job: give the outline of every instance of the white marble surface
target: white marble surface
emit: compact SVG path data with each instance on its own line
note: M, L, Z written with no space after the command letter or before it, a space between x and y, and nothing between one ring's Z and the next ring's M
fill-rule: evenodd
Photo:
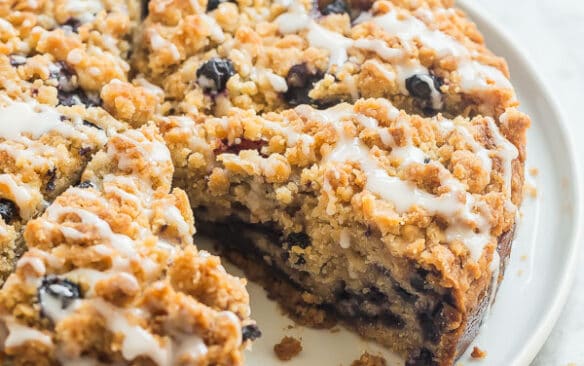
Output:
M483 9L495 19L514 40L521 45L540 73L542 78L556 96L573 132L573 140L576 144L577 155L583 158L580 163L584 170L584 118L579 115L584 109L584 1L580 0L476 0ZM562 314L550 337L531 366L562 366L571 365L584 366L584 270L579 270L576 276L574 287ZM584 249L580 254L580 268L584 268Z

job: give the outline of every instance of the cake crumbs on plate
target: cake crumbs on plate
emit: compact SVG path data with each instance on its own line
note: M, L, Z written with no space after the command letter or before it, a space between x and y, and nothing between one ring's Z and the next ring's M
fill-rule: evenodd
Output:
M528 196L531 198L537 198L538 194L538 190L537 189L534 185L527 183L526 182L523 188L524 196Z
M278 344L274 345L274 351L279 360L286 361L290 360L299 354L303 350L302 346L301 341L293 337L284 336Z
M367 352L364 352L359 359L352 362L350 366L386 366L387 363L384 357L372 355Z
M534 167L533 167L529 169L529 174L533 177L534 177L538 176L539 172L539 169Z
M472 351L471 356L474 359L483 359L486 357L487 353L487 352L475 346Z

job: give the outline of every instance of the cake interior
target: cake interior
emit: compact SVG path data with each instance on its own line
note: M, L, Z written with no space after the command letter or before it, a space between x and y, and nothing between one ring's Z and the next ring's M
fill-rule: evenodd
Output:
M336 253L327 259L328 264L322 267L318 273L311 273L302 269L307 260L300 249L306 249L312 245L310 236L305 233L297 233L286 236L276 225L248 223L233 215L221 221L205 222L205 209L199 209L198 227L201 234L215 239L220 253L241 268L249 279L260 284L267 290L270 297L278 302L294 320L303 325L319 328L328 328L340 322L364 336L390 348L405 358L407 365L438 365L437 359L442 359L447 353L461 355L477 332L490 297L485 295L483 303L472 317L463 337L464 345L457 341L447 329L463 317L454 297L449 290L433 284L435 275L426 270L407 263L397 267L404 274L393 275L389 269L374 263L354 251ZM362 239L370 243L375 240L370 233L364 232ZM358 275L344 268L359 267ZM454 334L461 329L453 329ZM315 245L327 245L322 242ZM327 244L340 245L336 242Z

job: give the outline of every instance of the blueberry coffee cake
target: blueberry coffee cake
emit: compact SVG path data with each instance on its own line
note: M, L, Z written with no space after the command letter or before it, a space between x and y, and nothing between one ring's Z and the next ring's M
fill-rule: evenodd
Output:
M245 281L226 274L218 259L193 245L193 216L199 232L217 239L219 251L257 281L299 322L321 328L339 322L403 355L406 366L451 366L475 337L505 271L522 196L528 117L517 110L518 104L505 61L488 50L476 26L448 0L56 0L10 0L0 5L0 274L9 275L17 258L22 256L0 293L0 355L12 364L242 365L242 350L262 333L251 319Z
M0 292L0 316L3 364L20 365L239 365L242 361L242 350L252 337L257 336L257 328L249 318L249 303L244 281L226 273L218 258L193 246L193 216L186 195L179 189L171 189L173 168L169 152L153 125L112 136L104 150L96 154L84 172L80 186L70 188L53 202L42 216L28 223L24 235L28 248Z

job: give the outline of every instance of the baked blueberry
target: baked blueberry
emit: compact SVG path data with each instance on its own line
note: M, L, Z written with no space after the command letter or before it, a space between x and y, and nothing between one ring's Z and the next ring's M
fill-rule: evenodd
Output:
M296 260L295 265L302 266L300 265L305 265L306 263L306 261L303 255L299 255Z
M426 348L422 348L422 349L415 353L410 355L405 364L407 366L435 366L439 364L433 360L433 355L431 351Z
M82 181L76 186L79 188L85 189L88 188L93 188L96 186L90 181Z
M98 126L93 123L86 120L83 120L83 125L94 128L99 130L103 130L102 128Z
M82 24L80 20L76 19L76 18L71 17L65 21L61 26L64 30L73 32L74 33L78 33L78 29L81 25Z
M206 11L207 9L207 12L215 10L221 3L228 2L236 3L236 1L232 0L208 0L207 6Z
M77 83L77 77L74 69L70 67L66 62L58 61L50 68L50 78L56 80L58 93L56 94L60 105L71 106L81 104L89 107L101 105L101 99L97 93L89 94L80 89Z
M52 275L44 277L38 289L38 297L41 308L41 313L46 316L50 316L56 312L67 308L73 301L82 297L79 285L67 279Z
M258 338L261 337L262 334L259 328L256 324L248 324L250 325L243 326L242 329L242 341L250 340L253 341Z
M82 104L88 107L101 106L101 100L98 94L86 94L82 89L77 89L74 91L70 92L58 90L57 97L60 105L66 106L70 106Z
M141 18L144 19L148 16L149 12L149 0L142 0L141 3Z
M5 223L9 223L13 221L16 217L18 214L18 208L15 204L15 203L7 199L1 198L0 199L0 215L4 221Z
M441 79L431 74L416 74L406 79L405 84L407 89L411 96L420 99L423 103L423 108L431 108L434 110L439 110L442 106L442 100L440 88L443 83Z
M340 14L349 13L349 8L344 0L334 0L334 1L326 5L321 9L321 13L324 15L335 14Z
M57 80L57 90L65 92L72 92L78 88L75 71L67 63L60 61L54 64L50 69L50 78Z
M197 82L203 89L206 93L216 94L221 92L225 89L228 79L235 74L233 63L229 59L217 58L212 58L203 64L196 72Z
M85 157L92 152L92 148L90 147L81 147L79 150L79 155Z
M303 249L305 249L311 245L311 241L309 236L305 233L304 232L300 232L298 233L293 233L289 235L286 239L286 242L290 244L289 245L290 247L294 246L298 246Z
M291 67L286 77L286 81L289 89L284 94L284 98L289 105L294 106L302 104L312 104L315 102L309 97L309 93L317 81L321 79L323 75L319 73L311 73L306 64L302 63L303 64L298 64Z
M47 171L46 175L48 179L48 180L45 187L46 191L51 192L55 190L55 181L57 176L57 172L56 168L50 169L52 170Z

